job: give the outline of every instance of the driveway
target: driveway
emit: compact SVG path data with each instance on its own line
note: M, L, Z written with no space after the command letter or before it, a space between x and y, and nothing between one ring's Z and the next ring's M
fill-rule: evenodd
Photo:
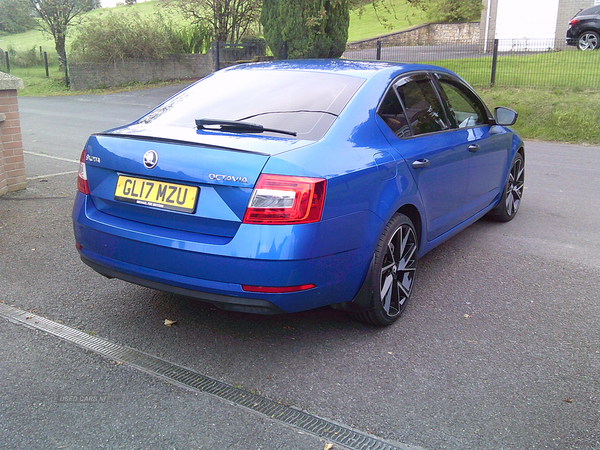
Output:
M70 213L76 185L77 162L87 134L132 120L173 93L173 87L114 95L19 99L29 188L0 198L0 431L5 448L325 449L368 448L441 449L600 449L600 147L526 142L526 192L518 217L507 225L482 220L424 257L412 300L400 321L387 329L373 329L349 320L343 313L328 308L291 315L259 316L222 311L211 305L101 277L79 261L72 236ZM373 440L345 445L312 431L304 419L287 422L236 399L198 388L135 362L135 358L169 366L254 399L282 406L286 415L298 412ZM121 351L122 359L72 342L77 339ZM14 307L28 312L15 320ZM165 319L177 321L176 325L165 327Z

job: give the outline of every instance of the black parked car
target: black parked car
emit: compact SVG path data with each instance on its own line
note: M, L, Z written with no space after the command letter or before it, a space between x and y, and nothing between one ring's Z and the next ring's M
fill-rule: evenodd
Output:
M600 44L600 4L581 11L570 21L566 36L566 44L576 46L581 50L594 50L599 48Z

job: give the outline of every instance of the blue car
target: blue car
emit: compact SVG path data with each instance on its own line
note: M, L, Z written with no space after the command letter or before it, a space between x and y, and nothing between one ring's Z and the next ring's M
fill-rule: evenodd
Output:
M81 157L77 194L72 215L77 248L83 261L102 275L214 303L221 308L256 313L291 313L329 305L346 311L354 318L379 327L391 324L403 313L413 289L418 258L487 214L503 222L516 217L524 187L524 144L510 128L518 114L507 108L497 108L493 115L474 91L454 73L436 66L340 60L310 60L244 64L221 70L189 87L133 123L90 136Z

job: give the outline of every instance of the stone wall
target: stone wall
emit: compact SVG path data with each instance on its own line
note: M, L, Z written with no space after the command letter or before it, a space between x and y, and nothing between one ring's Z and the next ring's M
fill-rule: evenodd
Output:
M26 182L22 140L17 97L17 89L23 88L23 84L22 80L0 72L0 197L6 193L26 188Z
M399 32L392 33L375 38L347 43L346 50L357 50L371 48L376 46L377 41L381 41L383 46L434 45L458 43L476 44L480 44L480 25L478 21L471 23L462 23L444 24L436 23L419 25Z
M94 63L69 63L71 90L82 90L123 85L133 82L145 83L155 81L202 78L213 72L213 63L210 54L189 54L187 55L170 56L160 60L150 59L127 59L108 64Z

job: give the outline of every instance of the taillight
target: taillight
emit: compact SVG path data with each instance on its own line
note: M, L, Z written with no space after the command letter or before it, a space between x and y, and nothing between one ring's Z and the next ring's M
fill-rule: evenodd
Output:
M305 285L291 286L283 286L279 287L265 286L260 286L242 285L242 289L247 292L260 293L288 293L299 292L315 288L317 286L313 284L303 284Z
M573 19L569 22L569 26L573 26L579 23L581 21L578 19Z
M87 175L85 161L85 150L83 150L80 160L78 176L77 185L78 190L82 193L88 195L90 194L89 187L87 179Z
M326 179L278 175L262 174L259 178L253 191L243 221L247 224L299 224L316 222L320 220L324 204L326 185Z

